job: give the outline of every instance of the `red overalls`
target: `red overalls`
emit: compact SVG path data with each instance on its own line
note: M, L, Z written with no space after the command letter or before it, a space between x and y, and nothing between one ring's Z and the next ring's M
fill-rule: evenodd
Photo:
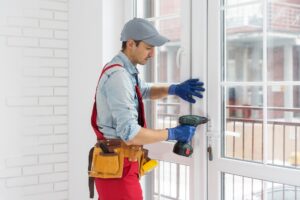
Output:
M130 162L127 157L124 160L124 165L122 178L113 178L109 179L95 178L95 183L97 191L99 196L99 200L143 200L142 192L138 176L138 162ZM145 128L146 124L144 111L144 107L142 99L142 95L138 86L136 83L135 87L138 100L138 124ZM100 132L96 123L97 116L96 101L96 96L92 114L91 120L93 128L97 136L97 140L101 140L105 139L102 132ZM105 72L113 67L123 67L119 64L116 64L105 67L102 71L99 81ZM139 82L136 75L137 84Z

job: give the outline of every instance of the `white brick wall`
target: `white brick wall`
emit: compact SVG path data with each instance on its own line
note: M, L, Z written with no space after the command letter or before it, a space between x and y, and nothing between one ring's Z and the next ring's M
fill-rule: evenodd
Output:
M68 199L69 182L68 161L68 110L69 48L69 0L2 0L0 4L0 108L1 133L0 138L0 200L55 200Z

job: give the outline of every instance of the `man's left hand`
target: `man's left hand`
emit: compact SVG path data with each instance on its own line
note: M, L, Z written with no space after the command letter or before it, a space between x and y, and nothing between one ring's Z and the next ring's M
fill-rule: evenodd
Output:
M195 96L201 98L203 97L202 92L206 91L205 90L203 87L204 83L200 81L198 80L200 79L190 79L178 84L174 84L169 87L168 93L172 95L176 95L182 98L182 99L191 103L195 103L197 101L192 97Z

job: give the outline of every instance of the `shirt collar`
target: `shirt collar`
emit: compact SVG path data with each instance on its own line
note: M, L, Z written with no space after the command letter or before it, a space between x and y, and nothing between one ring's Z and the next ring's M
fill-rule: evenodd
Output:
M124 67L130 74L138 74L139 72L135 65L132 64L132 63L126 55L122 52L121 52L117 55L124 64L123 68Z

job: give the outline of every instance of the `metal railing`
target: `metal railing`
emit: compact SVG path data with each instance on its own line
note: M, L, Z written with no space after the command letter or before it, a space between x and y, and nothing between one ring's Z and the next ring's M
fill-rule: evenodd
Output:
M300 200L300 187L271 182L264 180L257 179L226 173L222 173L222 181L224 186L223 191L224 197L221 199L228 200L261 200L265 199L272 200Z
M155 169L154 174L154 199L157 200L189 200L189 193L190 189L189 182L190 182L189 175L190 177L189 170L189 166L182 165L177 163L172 163L164 161L159 161L159 167Z
M263 107L247 106L236 106L230 105L226 107L227 109L243 110L241 113L246 113L247 117L226 117L226 125L224 133L224 156L226 157L257 162L262 162L264 153L264 143L265 143L263 135L268 133L267 137L268 141L267 158L269 164L289 167L298 168L300 167L300 118L285 119L283 114L283 118L269 119L265 123L267 126L267 133L264 133L264 123L262 118L251 118L251 111L255 110L261 112L262 112ZM300 108L288 108L268 107L267 110L270 111L275 110L285 112L299 112Z

